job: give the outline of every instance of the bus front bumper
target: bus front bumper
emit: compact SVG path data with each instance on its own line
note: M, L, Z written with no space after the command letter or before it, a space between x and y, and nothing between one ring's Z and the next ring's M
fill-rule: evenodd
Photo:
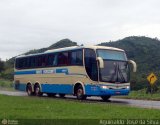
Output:
M122 95L128 95L130 91L130 87L128 86L127 86L123 88L110 88L106 87L103 85L86 85L85 88L85 93L86 95L95 96L103 96L107 95L111 96Z

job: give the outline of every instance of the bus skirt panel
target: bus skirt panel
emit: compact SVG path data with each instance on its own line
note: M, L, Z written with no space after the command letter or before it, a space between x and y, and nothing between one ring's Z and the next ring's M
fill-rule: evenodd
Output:
M102 88L100 85L86 84L84 86L85 95L90 96L103 96L108 95L112 96L117 95L128 95L130 91L130 89L108 89ZM73 93L74 91L74 85L72 84L48 84L44 83L46 84L41 84L41 92L46 93L55 93L60 94L58 93L67 94L75 94ZM15 89L18 90L22 91L26 91L26 84L20 83L19 84L15 84Z

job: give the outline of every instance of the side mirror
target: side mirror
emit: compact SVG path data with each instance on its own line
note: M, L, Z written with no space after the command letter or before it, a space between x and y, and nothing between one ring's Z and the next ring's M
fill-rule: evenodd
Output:
M129 63L132 64L133 68L133 72L136 72L137 70L137 64L132 60L128 60Z
M104 62L102 58L101 57L97 57L97 59L99 62L99 66L100 68L104 68Z

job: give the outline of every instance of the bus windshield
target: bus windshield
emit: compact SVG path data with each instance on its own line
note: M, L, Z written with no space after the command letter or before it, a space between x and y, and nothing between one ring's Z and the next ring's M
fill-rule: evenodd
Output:
M127 59L125 53L122 51L106 50L97 50L97 53L98 57L102 57L102 58L104 62L104 68L99 69L100 73L99 74L100 81L104 82L117 83L125 83L129 82L129 69Z
M109 50L105 49L98 49L97 51L98 57L102 57L102 59L115 60L121 60L126 61L127 59L125 53L122 51Z

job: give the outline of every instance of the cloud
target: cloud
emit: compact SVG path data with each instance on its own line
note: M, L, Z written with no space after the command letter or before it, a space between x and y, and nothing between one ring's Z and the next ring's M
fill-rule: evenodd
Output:
M160 9L159 7L160 1L154 0L119 0L121 1L115 0L33 0L1 0L0 3L0 58L5 59L20 54L29 50L48 46L61 39L65 38L69 38L74 41L77 41L79 44L92 45L96 44L100 42L106 42L110 40L116 40L131 35L146 35L150 37L160 37L159 34L160 24L159 26L160 19L159 15Z

